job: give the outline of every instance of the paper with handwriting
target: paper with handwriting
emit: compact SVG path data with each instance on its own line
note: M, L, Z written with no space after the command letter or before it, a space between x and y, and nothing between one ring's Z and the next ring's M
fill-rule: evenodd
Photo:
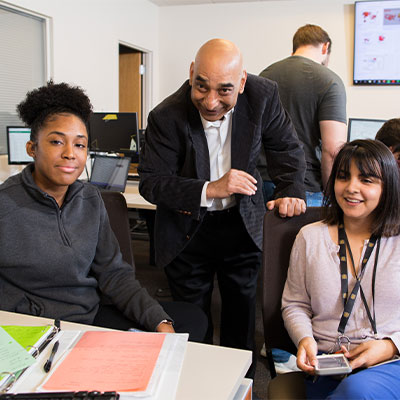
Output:
M82 337L59 365L54 369L49 378L41 388L46 391L72 391L87 390L128 392L145 391L154 369L166 334L130 332L109 332L91 331L83 333Z
M34 357L33 357L2 328L0 326L0 373L14 373L32 365L35 361Z

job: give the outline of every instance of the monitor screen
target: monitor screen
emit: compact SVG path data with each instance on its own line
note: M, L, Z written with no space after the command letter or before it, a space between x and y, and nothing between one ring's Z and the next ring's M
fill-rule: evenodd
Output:
M91 173L90 182L102 189L124 192L131 160L129 157L103 156L101 155L95 155Z
M7 138L8 160L8 164L28 164L34 161L33 158L28 155L26 151L26 144L30 139L30 135L31 131L30 128L19 126L21 127L13 126L7 126Z
M387 120L373 119L369 119L349 118L348 131L348 141L359 139L375 139L376 134L381 127Z
M360 1L355 3L354 47L354 68L353 83L356 85L400 85L400 0L381 0L379 1Z
M104 113L96 112L91 115L89 122L90 150L94 152L121 153L134 158L134 156L139 154L137 113Z

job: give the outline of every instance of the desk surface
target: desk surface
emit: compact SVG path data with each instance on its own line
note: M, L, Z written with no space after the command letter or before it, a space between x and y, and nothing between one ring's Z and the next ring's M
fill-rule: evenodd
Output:
M188 344L181 375L178 386L176 400L215 400L227 400L233 399L251 363L252 355L250 351L241 350L188 342ZM5 325L30 325L32 326L53 323L54 320L26 315L0 311L0 324ZM62 322L60 327L64 330L105 330L107 329L92 326L66 322Z
M155 205L145 200L139 193L138 185L138 181L128 181L125 190L123 194L126 200L128 208L134 208L154 210L157 209Z

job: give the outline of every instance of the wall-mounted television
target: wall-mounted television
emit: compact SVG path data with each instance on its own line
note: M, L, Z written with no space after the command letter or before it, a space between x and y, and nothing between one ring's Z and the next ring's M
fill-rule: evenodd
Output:
M353 81L354 85L400 85L400 0L381 0L379 1L359 1L355 2L354 45L354 58Z

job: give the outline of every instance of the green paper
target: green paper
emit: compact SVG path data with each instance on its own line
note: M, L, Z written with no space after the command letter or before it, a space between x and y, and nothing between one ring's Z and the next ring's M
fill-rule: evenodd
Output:
M29 351L31 347L35 345L40 339L44 335L51 329L51 326L16 326L10 325L1 327L18 343L25 349Z
M4 329L0 328L0 373L4 373L8 372L14 373L18 371L28 367L34 363L35 361L34 357L29 354L19 343L15 341L13 337L8 334Z

